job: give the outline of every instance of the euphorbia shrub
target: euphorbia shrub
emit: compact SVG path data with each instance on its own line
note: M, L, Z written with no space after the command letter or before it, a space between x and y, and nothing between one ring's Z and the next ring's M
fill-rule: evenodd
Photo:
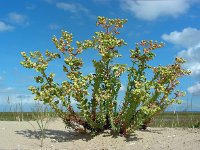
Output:
M150 122L153 117L166 109L170 104L179 103L179 97L184 96L183 92L174 90L179 83L178 78L179 78L190 73L190 72L181 68L181 65L186 61L181 58L176 58L173 65L153 67L148 62L152 60L156 56L153 52L155 49L163 47L163 43L158 43L155 41L148 41L144 40L137 44L135 49L130 50L130 57L132 64L130 65L114 63L113 59L115 59L121 56L117 49L119 47L126 45L123 39L118 39L116 35L120 34L118 29L123 27L127 20L119 19L110 19L103 17L99 17L96 25L102 27L104 31L96 32L91 40L79 41L76 42L76 48L72 47L72 34L65 31L62 32L62 36L59 40L55 37L52 39L59 53L54 53L47 50L44 57L40 51L30 52L29 56L25 52L21 52L24 59L21 63L24 67L36 70L40 74L34 78L39 85L40 86L32 86L28 89L35 95L35 100L41 101L50 105L64 122L66 126L71 127L77 131L85 131L100 132L106 129L111 129L112 132L125 134L132 129L134 130L146 125ZM95 74L82 75L81 69L84 65L82 59L78 56L87 49L92 49L97 50L100 56L100 60L93 60L93 65L95 69ZM54 78L55 74L51 73L47 74L46 69L48 68L49 62L50 62L56 59L63 59L64 63L62 68L66 75L66 80L60 83L55 83ZM127 72L127 82L125 94L123 101L123 105L120 108L117 100L121 85L120 78L124 72ZM74 100L77 102L77 106L80 111L77 113L72 106L71 101ZM150 70L153 74L151 78L147 74ZM92 93L88 91L92 88ZM62 110L60 107L62 104Z

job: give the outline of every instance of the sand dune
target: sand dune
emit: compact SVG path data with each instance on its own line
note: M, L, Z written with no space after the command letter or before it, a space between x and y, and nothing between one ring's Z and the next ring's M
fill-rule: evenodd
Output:
M69 129L65 129L65 125L59 120L49 122L48 126L46 136L43 147L40 147L40 140L38 136L37 132L35 132L33 126L38 130L39 129L36 122L29 122L4 121L0 121L0 150L46 150L50 149L55 150L200 150L200 129L162 128L149 128L145 131L137 131L129 137L125 138L120 136L112 136L106 132L101 134L94 137L88 134L80 134L76 133Z

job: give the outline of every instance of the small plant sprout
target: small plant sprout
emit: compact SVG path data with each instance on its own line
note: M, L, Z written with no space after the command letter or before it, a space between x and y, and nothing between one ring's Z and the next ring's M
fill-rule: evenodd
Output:
M35 99L49 105L64 122L66 126L71 127L77 131L82 132L90 131L95 133L110 129L114 133L126 135L128 131L146 127L154 116L164 111L170 105L181 102L178 99L185 94L180 91L176 91L176 88L179 83L178 79L183 76L190 74L190 71L186 70L181 67L185 60L177 57L172 65L152 67L148 62L153 60L155 56L154 50L164 47L164 44L151 40L143 40L139 43L136 43L135 48L130 50L131 65L115 63L115 60L122 56L119 52L120 47L127 45L124 40L118 38L120 31L128 20L124 19L110 19L103 17L98 17L96 25L102 28L103 31L95 32L91 39L76 42L76 47L72 47L73 35L66 31L62 31L62 35L60 39L54 36L52 40L58 50L58 53L47 51L44 56L40 51L31 52L28 54L25 52L21 52L24 59L21 63L25 68L33 69L38 72L38 76L34 78L38 86L32 86L28 89L35 95ZM85 53L87 49L97 51L101 59L92 61L95 71L95 76L90 74L85 75L80 71L84 66L84 61L79 57ZM47 69L51 62L57 59L63 59L64 65L60 67L66 75L66 80L60 83L55 82L55 73L47 73ZM118 110L118 97L120 88L122 84L119 78L126 72L127 76L127 83L125 89L125 95L122 101L122 106ZM76 113L72 104L72 100L76 101L77 107L80 113ZM153 74L150 78L147 73L149 70ZM60 103L64 109L60 109Z
M44 140L46 137L46 132L48 125L48 123L52 120L53 116L52 113L48 107L42 104L39 103L39 102L35 104L36 108L33 111L33 117L36 122L38 126L40 131L38 133L35 126L30 122L29 122L34 129L36 133L40 140L40 146L43 147L44 141Z

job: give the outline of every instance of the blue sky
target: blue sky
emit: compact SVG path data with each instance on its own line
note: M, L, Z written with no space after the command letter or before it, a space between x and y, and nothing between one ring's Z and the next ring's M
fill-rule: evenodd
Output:
M37 50L44 52L47 48L51 51L56 51L55 47L51 41L52 35L60 36L61 30L65 30L74 34L74 41L81 40L90 39L95 31L99 31L95 24L97 16L104 16L110 18L117 18L128 19L127 23L121 31L120 37L124 39L129 45L119 50L124 57L119 60L123 63L128 63L129 49L134 48L134 44L142 39L162 41L165 43L165 47L156 51L157 55L152 65L164 65L171 64L176 56L184 57L188 61L184 67L191 70L192 74L188 77L184 77L181 81L179 88L186 91L187 95L183 100L183 104L178 106L176 104L169 109L174 110L182 110L186 108L187 102L193 101L193 110L200 110L200 102L199 98L200 90L200 24L200 2L197 0L84 0L86 1L78 0L21 0L19 1L7 0L0 3L0 65L0 112L7 109L7 101L8 95L12 105L18 104L21 99L26 110L29 105L33 103L33 97L27 89L29 86L34 84L33 76L35 73L22 67L19 63L22 59L20 52L23 51L27 52ZM84 72L89 73L93 71L91 60L96 58L97 54L93 51L87 51L82 55L85 62L85 67ZM57 73L57 79L64 79L64 77L58 69L60 63L52 64L50 71Z

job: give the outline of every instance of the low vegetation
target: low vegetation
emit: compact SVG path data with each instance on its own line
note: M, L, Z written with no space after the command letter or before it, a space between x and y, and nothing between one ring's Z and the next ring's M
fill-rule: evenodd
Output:
M154 117L149 125L151 127L178 127L195 128L199 128L200 126L200 112L164 112ZM0 121L19 121L17 118L22 115L15 112L0 112ZM36 117L37 113L37 112L22 112L24 117L23 120L26 121L36 121L35 115ZM53 113L52 115L51 112L45 117L53 116ZM39 114L40 116L40 112L38 112L38 116ZM56 118L56 116L53 117Z
M140 43L136 43L135 48L130 51L131 65L115 63L115 60L122 56L117 49L128 44L123 39L119 39L119 29L128 21L124 19L110 19L103 17L98 17L96 25L101 27L103 31L95 32L94 36L89 40L81 41L76 41L76 49L72 45L72 34L65 31L62 32L62 36L59 40L54 36L52 40L59 51L58 53L51 52L47 50L44 56L40 51L31 52L28 54L24 52L21 53L24 59L21 63L25 68L33 69L38 72L38 76L34 77L39 86L32 86L28 89L35 95L35 100L40 101L50 106L64 122L68 126L80 132L90 131L95 133L110 129L112 132L125 135L130 131L140 128L145 128L151 121L154 117L162 112L169 106L175 103L180 103L179 97L185 96L183 92L175 89L179 83L178 79L186 75L190 74L190 71L185 70L181 67L185 60L177 57L173 64L165 66L152 66L148 63L153 60L156 54L153 51L164 46L164 44L153 41L142 40ZM99 59L93 60L93 65L96 73L85 75L81 72L84 63L80 57L87 49L90 53L95 49L99 55ZM66 75L66 80L60 83L55 82L55 73L48 73L47 69L51 61L62 58L64 64L61 68ZM119 106L118 94L122 83L120 81L122 74L127 74L127 80L125 96L122 102L122 106ZM76 113L72 105L72 100L76 101L77 107L80 113ZM92 92L88 91L92 88ZM60 106L62 104L62 110Z

